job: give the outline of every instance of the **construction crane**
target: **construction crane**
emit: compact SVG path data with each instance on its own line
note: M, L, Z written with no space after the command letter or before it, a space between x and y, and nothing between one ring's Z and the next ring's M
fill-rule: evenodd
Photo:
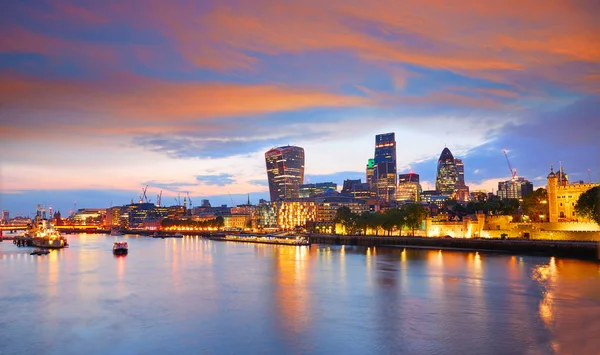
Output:
M160 207L161 205L162 191L162 189L158 195L157 193L157 207Z
M188 201L189 202L190 210L193 208L192 201L191 196L190 198L189 192L186 192Z
M147 184L144 189L143 187L142 190L142 195L140 195L140 201L138 202L142 203L146 202L147 203L149 202L147 197L146 193L148 186Z
M235 207L235 205L231 195L229 191L228 192L232 205L232 207Z
M516 178L517 170L512 168L511 164L507 155L506 149L503 149L503 152L506 158L507 163L510 171L511 173L511 181L514 182L515 182Z

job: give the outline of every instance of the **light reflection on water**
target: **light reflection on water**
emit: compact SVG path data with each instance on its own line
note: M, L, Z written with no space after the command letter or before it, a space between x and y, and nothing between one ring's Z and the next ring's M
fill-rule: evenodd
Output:
M201 238L163 239L85 235L69 237L71 248L52 252L47 256L29 256L30 248L19 248L8 242L0 243L0 353L222 353L462 353L561 353L594 354L600 349L600 269L599 263L551 258L496 255L474 252L322 246L301 247L207 241ZM123 257L112 256L111 249L114 240L127 240L130 246L130 254ZM31 333L25 341L13 341Z

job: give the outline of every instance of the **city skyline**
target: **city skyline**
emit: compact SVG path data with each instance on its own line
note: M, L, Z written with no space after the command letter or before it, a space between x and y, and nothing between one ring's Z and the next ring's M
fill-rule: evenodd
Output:
M600 52L592 33L600 33L594 14L600 11L596 2L537 4L508 1L501 7L469 2L455 9L430 1L409 2L380 1L375 4L332 1L324 4L310 1L284 4L267 1L251 6L241 1L189 3L114 4L34 1L8 4L0 15L2 32L11 34L0 41L0 134L3 156L0 168L0 208L10 210L12 215L34 212L37 203L53 206L64 213L74 207L106 207L135 201L146 184L153 199L162 189L164 202L171 203L177 195L189 192L194 200L209 199L216 205L245 202L248 192L254 201L269 196L264 167L264 152L275 146L296 145L306 149L305 184L331 181L342 187L343 179L365 179L365 164L373 155L373 137L384 132L396 132L397 175L413 171L420 175L424 191L434 188L437 158L444 145L463 161L465 183L472 189L496 190L499 182L512 178L501 149L506 149L513 167L536 187L545 186L550 163L562 164L572 180L600 181L599 102Z

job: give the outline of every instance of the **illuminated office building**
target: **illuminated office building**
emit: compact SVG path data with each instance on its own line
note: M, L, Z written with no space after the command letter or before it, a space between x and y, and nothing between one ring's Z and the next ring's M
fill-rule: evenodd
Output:
M375 187L377 197L389 201L394 199L397 184L396 167L396 148L395 133L388 133L376 135L376 142L374 158L374 168L372 182Z
M442 152L439 158L437 168L436 186L436 190L440 192L440 194L446 196L450 196L454 193L458 180L458 175L455 160L450 150L446 147Z
M419 175L412 172L408 174L398 174L398 185L396 193L396 201L405 201L420 202L421 186L419 180Z
M519 177L512 180L502 181L498 183L498 187L497 194L500 199L520 199L524 197L533 192L533 185L530 181L526 180L522 177Z
M274 148L265 153L266 167L271 201L278 201L290 199L295 199L299 198L299 187L304 181L304 165L305 157L303 148L294 146L281 146L283 147Z
M321 183L305 184L299 186L299 198L308 198L331 191L337 191L337 184L332 182L325 182Z
M373 179L375 167L375 159L369 159L366 168L366 182L369 186L371 189L375 190L375 185L374 187Z

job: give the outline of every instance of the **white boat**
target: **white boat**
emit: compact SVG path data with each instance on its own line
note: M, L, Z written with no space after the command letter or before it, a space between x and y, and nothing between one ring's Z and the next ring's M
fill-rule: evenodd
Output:
M113 253L119 255L127 254L128 252L128 243L126 242L114 242L113 245Z

